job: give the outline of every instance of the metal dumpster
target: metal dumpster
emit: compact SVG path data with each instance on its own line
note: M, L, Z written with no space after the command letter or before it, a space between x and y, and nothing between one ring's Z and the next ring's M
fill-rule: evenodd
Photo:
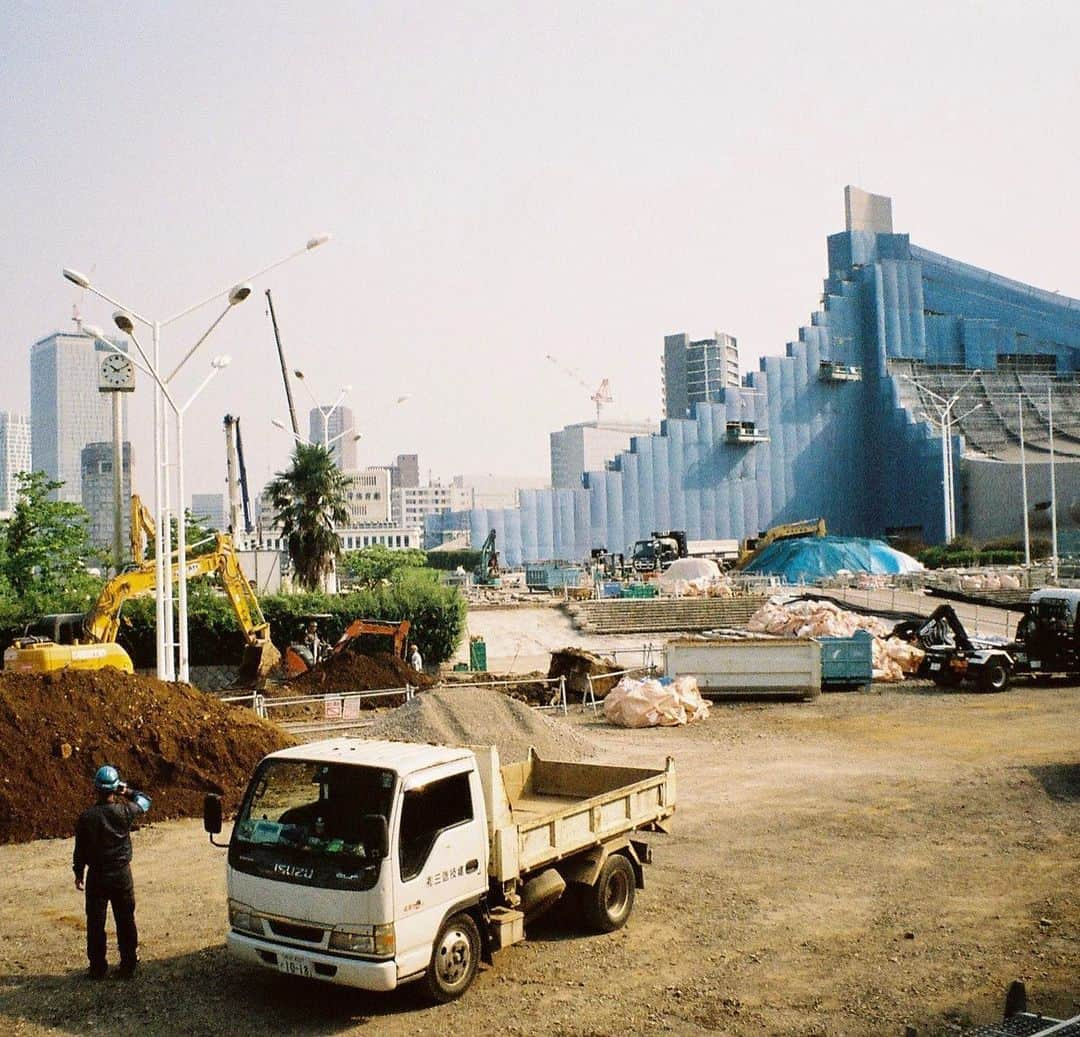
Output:
M666 674L671 677L690 675L694 677L702 694L708 696L759 698L770 697L814 699L821 691L821 649L816 641L809 639L779 638L756 638L725 640L686 639L669 640L665 646Z
M821 647L821 682L824 689L861 686L871 683L873 667L873 637L867 630L858 630L852 637L817 637Z

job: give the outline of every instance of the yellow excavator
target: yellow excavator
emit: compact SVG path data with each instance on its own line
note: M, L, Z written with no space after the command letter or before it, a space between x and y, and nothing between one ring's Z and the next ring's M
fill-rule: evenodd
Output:
M737 571L743 569L769 544L782 540L811 537L823 537L827 535L826 523L823 517L815 520L801 520L772 527L758 536L745 539L740 546L739 556L732 568Z
M85 614L61 614L45 616L28 626L26 632L4 652L4 670L39 673L67 668L92 670L113 667L125 673L134 673L133 664L127 652L116 642L122 607L129 598L152 591L156 584L155 564L151 562L141 564L119 574L105 584L93 608ZM269 628L251 586L240 567L230 535L215 534L215 550L186 560L187 578L217 574L247 642L237 684L261 683L280 661L280 654L271 641ZM180 576L179 562L172 564L173 580Z

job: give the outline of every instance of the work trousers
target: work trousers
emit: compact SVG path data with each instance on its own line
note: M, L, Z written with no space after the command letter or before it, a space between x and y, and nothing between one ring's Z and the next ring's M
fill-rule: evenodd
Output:
M116 930L121 965L133 968L137 961L138 934L135 919L135 900L133 882L129 868L121 874L108 876L88 876L85 903L87 926L87 953L91 971L103 973L107 968L105 923L108 908L111 903Z

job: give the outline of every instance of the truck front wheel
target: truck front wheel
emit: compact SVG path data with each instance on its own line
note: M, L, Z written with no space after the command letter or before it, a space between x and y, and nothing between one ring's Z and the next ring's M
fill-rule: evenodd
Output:
M980 690L987 692L1001 692L1006 690L1009 684L1009 669L1002 660L992 659L985 664L980 673L978 682Z
M596 932L605 933L620 929L626 922L633 908L636 884L633 869L626 857L620 854L612 854L605 863L596 881L585 893L584 914L589 927Z
M425 977L425 984L429 995L436 1003L445 1003L460 997L470 985L476 973L481 949L481 938L476 923L470 915L462 913L450 918L444 923L435 940L431 961Z

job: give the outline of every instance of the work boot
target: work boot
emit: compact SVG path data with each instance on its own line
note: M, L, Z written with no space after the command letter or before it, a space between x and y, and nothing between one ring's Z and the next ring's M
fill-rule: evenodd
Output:
M97 966L92 966L87 969L85 976L86 978L92 980L103 980L107 975L108 971L107 966L95 967Z
M121 979L131 979L137 972L138 960L130 962L122 962L116 970L117 977Z

